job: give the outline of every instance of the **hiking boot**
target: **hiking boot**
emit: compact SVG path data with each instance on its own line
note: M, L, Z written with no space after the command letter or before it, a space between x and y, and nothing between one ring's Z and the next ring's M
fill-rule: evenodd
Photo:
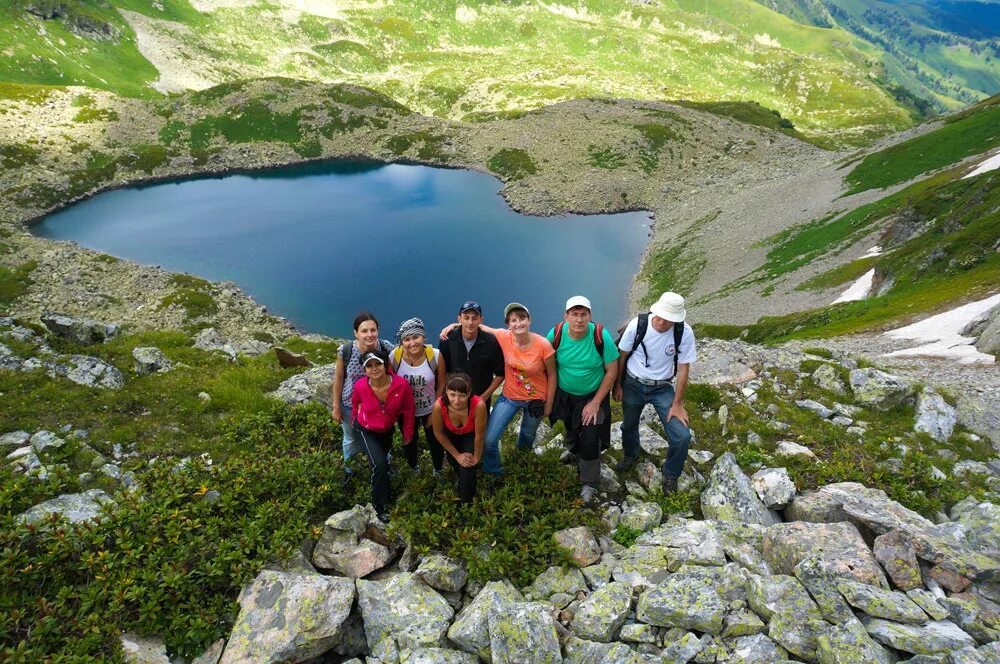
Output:
M662 481L662 487L664 495L668 495L672 494L676 492L678 488L678 482L677 478L663 476Z
M629 470L634 467L638 460L638 455L634 456L625 456L616 464L615 469L616 471L621 472Z
M379 521L386 525L389 525L390 519L388 512L385 510L381 511L376 511L376 515Z
M597 503L599 494L597 489L594 487L586 484L582 486L580 497L584 506L590 506Z
M567 450L561 454L560 459L559 459L561 463L568 465L576 465L579 461L579 457L571 451Z

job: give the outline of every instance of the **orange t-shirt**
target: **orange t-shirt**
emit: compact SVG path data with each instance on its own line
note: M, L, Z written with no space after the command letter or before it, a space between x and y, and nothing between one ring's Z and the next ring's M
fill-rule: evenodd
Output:
M524 400L547 399L547 377L544 360L554 355L555 351L549 341L541 335L531 333L532 343L524 350L520 349L511 332L507 330L498 330L495 335L503 352L505 364L505 379L503 389L503 395L512 400Z

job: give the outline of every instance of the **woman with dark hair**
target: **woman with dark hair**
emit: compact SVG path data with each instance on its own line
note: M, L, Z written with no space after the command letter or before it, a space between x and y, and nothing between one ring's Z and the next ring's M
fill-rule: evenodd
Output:
M462 503L471 503L476 492L476 467L482 457L487 420L486 404L479 396L473 393L471 377L463 373L452 373L447 378L443 395L436 400L431 415L431 422L436 439L448 454L448 460L458 475L458 494Z
M356 317L353 324L355 339L340 346L337 358L331 396L333 420L342 425L342 447L345 466L345 480L349 477L351 472L347 462L360 450L360 443L354 439L352 424L350 420L344 422L344 414L351 412L352 394L356 382L366 375L360 360L364 352L380 350L387 356L395 348L389 341L378 339L379 323L373 313L366 311Z
M388 524L387 507L391 497L389 474L389 454L396 422L400 421L403 432L404 440L412 440L415 424L413 395L408 380L387 372L388 356L379 350L365 352L360 362L366 374L353 385L351 414L355 434L370 460L372 502L379 519Z

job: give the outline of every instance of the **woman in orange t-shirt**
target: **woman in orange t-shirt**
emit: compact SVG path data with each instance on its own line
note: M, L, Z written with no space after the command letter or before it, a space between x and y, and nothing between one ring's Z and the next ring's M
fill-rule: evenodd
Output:
M484 473L495 476L502 474L499 441L510 422L518 412L523 414L517 445L518 449L526 450L532 448L541 419L550 415L557 387L555 352L550 342L543 336L530 332L530 313L524 305L514 302L506 306L504 312L507 330L493 329L482 325L481 328L494 334L503 352L505 364L505 378L502 392L491 411L487 425L483 463Z

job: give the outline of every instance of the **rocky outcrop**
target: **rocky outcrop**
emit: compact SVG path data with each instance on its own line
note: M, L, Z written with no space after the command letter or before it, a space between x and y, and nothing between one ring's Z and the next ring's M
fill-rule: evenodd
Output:
M850 384L856 400L861 405L879 410L887 410L906 403L912 399L915 389L913 383L901 377L872 368L863 368L850 371Z
M72 494L65 494L38 504L23 513L18 517L19 521L27 523L37 523L56 513L62 514L70 523L79 523L97 518L101 512L101 506L105 503L110 502L111 498L101 489L92 489L82 493Z
M88 319L78 318L53 313L41 316L41 321L51 333L59 337L84 345L88 345L96 343L104 343L116 337L121 333L118 324L100 322Z
M926 433L939 442L945 442L950 438L957 422L957 414L956 409L946 402L939 393L924 388L918 396L916 404L916 414L914 427L915 431Z
M412 573L401 573L386 581L367 581L362 579L357 581L358 603L364 622L366 636L370 648L376 653L387 648L398 651L432 647L444 647L446 634L455 611L443 597Z
M702 492L702 510L707 518L724 521L765 525L771 525L780 522L780 518L766 507L757 494L750 481L739 467L732 453L727 453L718 459L710 474L708 487Z
M335 368L334 364L313 367L282 382L277 389L268 395L274 398L292 404L311 402L317 402L329 408L333 407L331 394Z
M160 349L153 347L137 347L133 349L132 355L135 362L134 367L136 373L140 375L148 375L154 373L164 373L173 369L173 364Z

